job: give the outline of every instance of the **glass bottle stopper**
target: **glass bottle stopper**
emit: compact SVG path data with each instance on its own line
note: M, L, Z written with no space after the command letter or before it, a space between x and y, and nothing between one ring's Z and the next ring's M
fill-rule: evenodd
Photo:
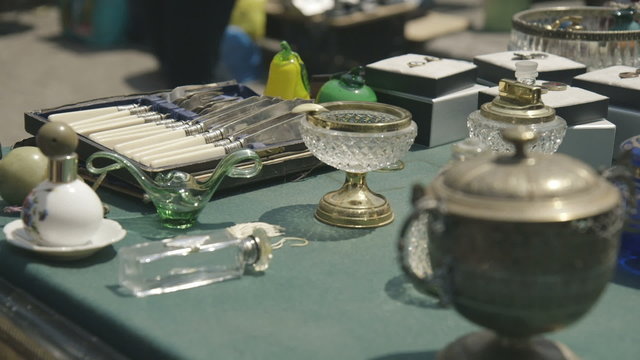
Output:
M49 122L41 127L36 137L36 142L42 153L49 158L49 181L53 183L69 183L73 181L77 178L77 164L78 160L75 151L78 144L78 137L71 127L64 123L60 122Z
M527 61L519 61L514 64L516 68L515 73L516 80L521 83L528 85L535 85L535 82L538 75L537 68L538 64L534 61L530 61L526 60Z

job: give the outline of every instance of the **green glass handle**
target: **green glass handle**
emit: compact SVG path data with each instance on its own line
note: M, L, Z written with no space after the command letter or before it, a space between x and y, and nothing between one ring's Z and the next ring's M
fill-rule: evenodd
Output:
M252 150L248 149L242 149L231 153L224 158L223 159L218 166L219 169L227 169L223 171L227 176L237 178L249 178L258 174L262 168L262 162L259 155ZM247 161L252 161L251 167L244 168L236 167L236 165L242 162L246 162Z
M118 170L124 167L124 165L120 163L116 162L100 168L94 166L93 161L97 158L103 157L108 158L114 160L109 156L104 156L111 153L100 151L102 152L97 152L93 154L87 159L86 164L86 168L92 173L98 175L108 172Z
M141 171L127 159L121 155L105 151L98 151L89 156L86 161L86 167L88 171L94 174L99 175L124 168L128 170L141 184L152 181ZM96 167L93 162L99 158L104 158L115 161L114 162L103 167Z

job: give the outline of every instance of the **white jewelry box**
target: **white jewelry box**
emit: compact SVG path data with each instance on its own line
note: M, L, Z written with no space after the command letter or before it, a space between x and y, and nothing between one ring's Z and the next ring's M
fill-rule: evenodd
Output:
M609 118L611 122L615 124L617 128L614 146L614 151L617 153L621 144L626 140L632 137L640 134L640 113L636 110L618 106L610 105L609 110Z
M473 86L476 81L476 66L472 63L467 61L433 57L428 55L407 54L385 59L366 65L366 82L370 87L386 91L395 91L407 94L431 98L435 98Z
M600 170L611 166L612 160L614 153L614 146L616 130L616 125L606 119L600 119L600 120L587 123L569 126L562 142L557 152L569 155L581 160L587 163L597 170Z
M555 81L571 84L573 78L578 75L586 72L586 66L573 60L549 53L526 51L508 51L495 53L479 55L474 58L473 62L477 65L478 83L489 86L494 86L498 84L500 80L504 78L513 79L515 71L515 64L519 61L527 60L534 61L538 64L538 80Z
M638 69L634 67L621 65L604 68L574 77L573 84L609 97L608 120L615 124L617 128L616 132L614 149L616 152L620 144L625 140L633 136L640 134L640 79Z
M386 103L404 108L411 112L413 119L418 124L418 134L415 142L430 147L441 145L465 138L468 134L466 123L468 115L477 109L478 97L478 92L487 88L481 85L471 85L473 86L440 97L432 98L390 90L374 88L379 102Z

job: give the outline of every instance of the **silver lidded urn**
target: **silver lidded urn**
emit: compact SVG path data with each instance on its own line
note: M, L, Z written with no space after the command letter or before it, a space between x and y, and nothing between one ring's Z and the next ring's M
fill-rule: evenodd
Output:
M536 133L522 126L503 130L504 139L515 145L515 154L486 154L453 164L440 174L426 187L414 192L414 212L407 222L399 244L401 265L418 290L428 293L438 292L441 298L467 319L490 330L467 335L452 343L439 353L438 360L464 359L526 360L579 359L563 345L536 336L543 333L561 329L582 317L594 304L605 288L614 270L623 218L622 200L618 189L584 163L563 154L526 153L527 144L536 140ZM416 256L415 251L425 252L431 264L423 264L425 256ZM415 242L415 236L427 238L427 243ZM426 229L422 235L415 229Z

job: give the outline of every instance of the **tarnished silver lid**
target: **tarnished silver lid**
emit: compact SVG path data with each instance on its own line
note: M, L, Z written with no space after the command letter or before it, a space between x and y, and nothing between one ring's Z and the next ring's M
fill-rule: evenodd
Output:
M429 186L428 192L441 204L444 211L451 214L473 218L498 221L519 222L561 222L594 216L607 212L620 204L621 198L618 189L598 174L588 165L574 158L561 154L526 153L525 146L536 138L536 133L523 127L507 128L503 133L504 139L513 143L516 148L515 154L489 154L457 163L439 175Z

